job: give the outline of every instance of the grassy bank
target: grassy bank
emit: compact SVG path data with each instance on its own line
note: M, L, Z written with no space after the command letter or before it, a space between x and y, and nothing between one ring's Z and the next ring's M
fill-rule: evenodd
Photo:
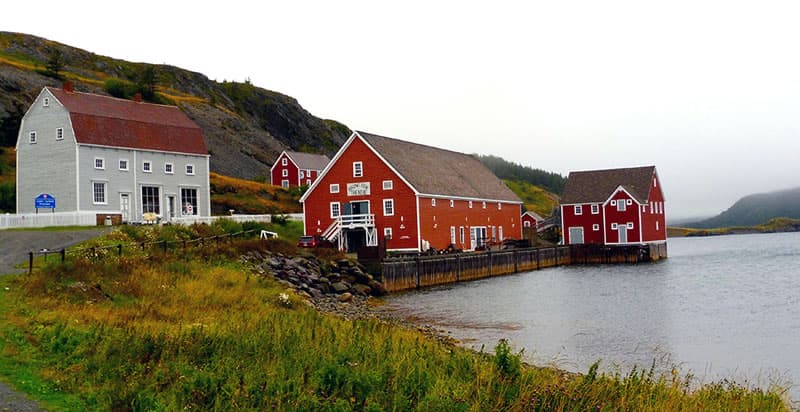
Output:
M635 370L625 375L601 375L595 366L583 375L568 374L555 369L527 367L505 342L498 343L495 355L476 353L427 338L418 332L376 320L347 321L316 312L272 280L248 274L239 264L239 256L249 250L267 248L289 254L297 252L289 241L241 240L209 244L177 253L134 253L122 255L82 252L64 264L51 262L30 276L0 278L0 370L5 379L43 401L52 410L421 410L463 411L504 410L609 411L686 410L787 410L779 395L726 382L690 390L691 383L677 374L661 377L649 370ZM185 228L125 228L97 244L175 238L239 229L230 221L221 226Z

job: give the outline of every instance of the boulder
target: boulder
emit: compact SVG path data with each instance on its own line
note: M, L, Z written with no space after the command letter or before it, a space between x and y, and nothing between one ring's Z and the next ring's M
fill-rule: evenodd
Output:
M331 285L332 289L337 293L341 293L346 292L350 289L350 285L346 282L336 282Z
M364 284L357 284L353 285L352 290L356 293L363 296L368 296L370 295L372 290L371 287Z
M338 297L339 302L343 302L344 303L348 302L352 300L353 296L351 293L347 292L345 292Z

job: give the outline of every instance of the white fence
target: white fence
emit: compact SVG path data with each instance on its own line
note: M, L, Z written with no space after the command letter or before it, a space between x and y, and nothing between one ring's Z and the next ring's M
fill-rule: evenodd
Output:
M23 214L0 214L0 230L14 228L35 228L55 226L93 226L97 224L96 216L99 212L57 212L55 213ZM197 216L173 218L171 222L177 224L190 225L196 223L204 223L209 224L218 219L224 218L232 220L239 223L251 221L268 223L272 221L272 215L226 215L224 216L217 216L203 217ZM286 216L288 220L299 221L303 221L303 214L285 214L276 216Z
M44 212L37 214L0 214L0 229L19 228L36 228L54 226L91 226L96 225L96 212L60 212L50 213Z

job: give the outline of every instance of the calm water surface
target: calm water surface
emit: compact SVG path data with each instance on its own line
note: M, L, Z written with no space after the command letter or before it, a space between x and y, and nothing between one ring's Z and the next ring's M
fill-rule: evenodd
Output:
M386 307L439 326L470 347L492 349L499 338L508 338L517 349L524 348L527 359L537 364L552 364L568 370L585 372L594 361L601 360L605 369L626 372L634 365L649 367L655 359L661 372L678 365L683 374L691 372L698 380L709 381L725 378L766 387L772 382L800 384L800 233L745 235L702 238L669 239L669 259L651 264L561 267L405 293L390 298ZM790 388L791 399L800 401L800 385Z

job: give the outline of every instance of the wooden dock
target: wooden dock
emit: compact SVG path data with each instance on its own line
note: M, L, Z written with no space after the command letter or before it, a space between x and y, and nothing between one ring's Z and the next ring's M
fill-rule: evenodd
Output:
M565 265L593 264L636 263L654 261L668 257L666 243L656 244L615 246L599 245L572 245L543 248L532 248L472 253L463 253L427 256L387 258L381 262L382 282L387 291L392 292L478 279Z

